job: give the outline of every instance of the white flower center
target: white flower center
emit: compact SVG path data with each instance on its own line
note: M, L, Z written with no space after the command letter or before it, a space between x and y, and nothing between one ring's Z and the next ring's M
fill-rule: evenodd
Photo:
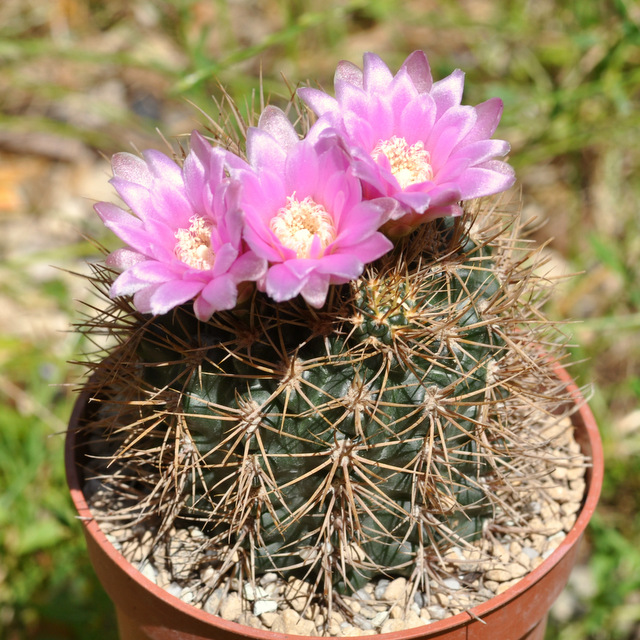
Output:
M296 252L298 258L309 258L314 237L317 237L323 250L336 238L336 230L331 216L324 208L309 197L305 198L301 201L296 200L295 193L287 199L287 205L279 209L277 213L270 221L270 228L284 246Z
M403 189L412 184L418 183L433 179L433 172L430 154L424 147L423 142L419 141L412 145L408 144L405 138L393 136L388 140L380 140L372 151L372 158L377 161L380 155L384 155L390 163L391 171Z
M191 226L187 229L179 229L174 233L177 240L174 251L177 257L184 263L193 268L201 270L207 270L212 268L215 260L215 255L211 248L211 235L212 225L200 216L193 216L189 221Z

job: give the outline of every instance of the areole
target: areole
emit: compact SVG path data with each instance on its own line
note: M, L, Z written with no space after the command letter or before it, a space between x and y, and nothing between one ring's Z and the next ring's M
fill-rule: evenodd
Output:
M433 638L453 640L543 640L548 612L565 585L576 559L579 545L587 525L595 510L603 480L603 452L597 425L589 408L566 370L556 365L557 376L565 383L579 410L573 415L576 437L584 454L591 458L591 465L586 474L587 487L582 508L574 526L560 546L538 567L505 592L466 612L431 624L403 631L377 635L382 640ZM89 554L95 570L106 591L115 604L121 640L237 640L244 638L271 640L293 639L302 637L254 629L206 613L176 598L147 579L125 560L110 543L91 514L83 493L83 445L77 435L89 394L85 393L79 397L70 420L66 443L66 471L72 499L82 522Z

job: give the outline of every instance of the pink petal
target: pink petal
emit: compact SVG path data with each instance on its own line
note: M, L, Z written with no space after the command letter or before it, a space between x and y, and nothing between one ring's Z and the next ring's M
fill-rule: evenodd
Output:
M364 263L359 257L360 248L358 245L358 256L351 254L337 254L325 256L319 263L316 270L319 273L331 275L334 274L342 277L348 280L355 279L361 275L364 267Z
M227 272L238 257L238 250L229 243L226 243L221 246L217 247L215 254L215 260L213 268L213 276L218 277Z
M101 202L94 205L94 209L106 226L108 224L113 227L124 226L129 226L135 228L143 229L143 224L141 220L125 211L116 205L106 202Z
M467 106L460 106L448 110L440 119L436 120L432 131L424 146L431 151L431 163L436 173L446 161L455 147L467 134L473 127L476 121L476 113L473 107Z
M482 139L490 138L494 133L499 123L503 109L503 101L499 98L492 98L474 107L477 115L477 120L473 129L467 136L467 140L470 142Z
M152 313L151 298L156 289L161 285L153 285L155 286L150 286L135 293L133 297L133 301L136 308L142 313Z
M155 287L149 299L149 303L152 313L156 315L161 315L167 313L172 309L192 299L202 290L203 283L196 281L174 280Z
M130 268L137 264L146 260L147 256L127 248L121 248L115 250L107 256L105 263L107 266L121 270L125 270Z
M338 103L336 99L322 91L314 88L304 87L297 90L297 94L303 101L316 115L320 116L327 112L333 111L338 108Z
M364 80L363 87L366 92L370 94L376 92L386 92L393 78L392 74L388 67L378 55L368 52L363 55L363 68Z
M238 258L231 267L229 272L233 277L236 282L254 282L263 277L267 270L267 262L250 251L247 251Z
M281 145L284 150L288 152L298 143L300 139L294 127L284 112L280 109L274 106L266 106L259 119L258 127L268 133Z
M267 294L276 302L281 302L292 299L300 293L303 285L303 281L298 275L293 273L288 267L288 263L272 265L267 272L265 285Z
M334 78L334 86L343 83L347 83L359 88L364 88L364 82L363 71L353 63L343 60L337 66Z
M314 308L321 308L325 302L330 282L330 277L316 273L312 273L304 284L300 292L307 303Z
M216 311L232 309L236 305L237 297L237 288L235 283L229 275L225 275L211 281L202 289L201 296L210 305L214 312Z
M473 167L466 170L460 181L461 191L461 199L470 199L495 194L510 188L515 183L515 173L512 167L506 163L495 160L486 162L480 167Z
M125 152L115 153L111 160L113 173L116 176L130 182L146 187L150 187L153 182L153 177L146 162L141 158L130 153Z
M401 68L406 69L414 85L419 92L424 93L429 92L433 84L432 76L429 63L426 54L422 51L417 50L409 55L404 62Z
M458 147L454 154L456 158L467 158L471 160L473 164L479 164L495 157L501 157L507 154L510 149L509 143L503 140L495 139L480 140L466 145L466 138L463 145Z
M278 142L266 131L253 127L248 130L246 143L248 160L253 168L258 169L263 167L267 167L276 172L281 171L284 166L286 158L286 152Z
M433 84L432 88L430 93L436 103L437 109L438 117L442 116L447 110L460 105L463 93L465 73L458 69L447 77Z
M423 141L427 140L434 125L436 116L436 109L434 101L429 94L422 94L409 102L401 111L398 124L397 133L402 137L410 144L414 144L418 141Z
M160 181L164 184L168 183L177 188L182 188L183 182L181 168L170 158L164 154L154 149L150 149L143 152L143 156L146 162L150 172L154 179Z

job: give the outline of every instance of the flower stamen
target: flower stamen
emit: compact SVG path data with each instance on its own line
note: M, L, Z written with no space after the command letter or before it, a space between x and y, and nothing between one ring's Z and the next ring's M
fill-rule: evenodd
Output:
M296 200L295 193L288 197L286 206L279 209L277 213L270 221L270 228L284 246L294 251L298 258L306 258L310 257L313 240L317 236L323 251L336 237L336 230L332 218L325 208L309 197L305 198L301 201Z
M200 270L208 270L212 268L215 261L215 255L211 247L211 235L212 225L203 218L199 216L193 216L189 221L191 226L187 229L181 228L174 233L177 240L174 251L176 255L179 259L190 267Z
M403 189L410 185L434 179L430 154L424 147L423 141L419 141L412 145L408 144L405 138L394 136L387 140L379 140L371 154L376 162L382 154L388 159L393 174Z

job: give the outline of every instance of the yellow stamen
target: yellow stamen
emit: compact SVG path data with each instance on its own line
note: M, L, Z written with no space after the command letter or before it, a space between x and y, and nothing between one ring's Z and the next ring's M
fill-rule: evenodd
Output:
M215 260L215 255L211 248L211 235L212 225L199 216L194 216L188 221L191 223L189 229L179 229L174 233L177 240L174 251L177 257L184 263L193 268L201 270L207 270L212 268Z
M309 258L314 237L318 236L322 250L335 240L336 232L331 216L324 208L309 197L305 198L301 201L296 200L295 193L287 198L287 205L279 209L276 215L270 220L270 228L284 246L296 252L298 258Z
M424 147L423 142L419 141L412 145L408 144L405 138L393 136L388 140L380 140L372 151L372 156L376 161L382 154L388 159L393 174L403 189L412 184L418 183L433 179L433 171L429 152Z

